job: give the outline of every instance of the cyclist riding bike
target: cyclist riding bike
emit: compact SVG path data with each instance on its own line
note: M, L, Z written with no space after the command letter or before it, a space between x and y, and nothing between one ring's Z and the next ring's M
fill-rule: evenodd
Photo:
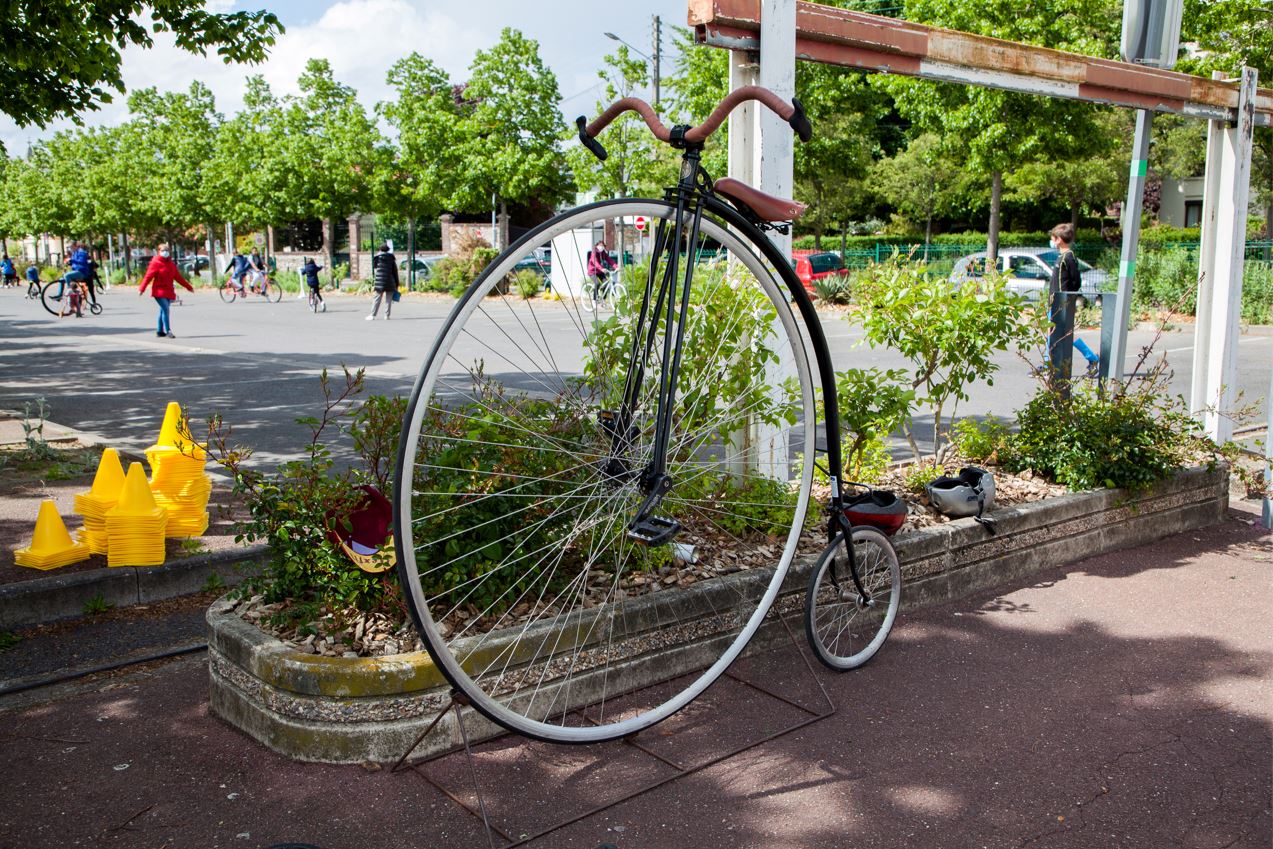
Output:
M92 277L91 261L87 250L81 245L76 245L67 261L70 270L66 273L60 281L57 295L58 299L64 295L66 284L85 283Z
M593 293L594 299L598 298L615 265L604 242L599 240L588 254L586 271Z
M267 276L266 268L263 260L257 251L253 250L247 261L250 291L264 295Z
M248 275L250 268L249 260L240 252L236 251L231 260L231 270L230 274L234 287L240 295L245 295L244 282L245 277Z

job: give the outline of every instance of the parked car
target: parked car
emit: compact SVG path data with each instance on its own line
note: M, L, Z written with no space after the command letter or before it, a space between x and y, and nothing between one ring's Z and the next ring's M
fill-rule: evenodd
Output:
M1059 258L1059 252L1050 248L1004 248L999 251L997 268L1009 276L1007 287L1032 302L1040 300L1050 284L1053 270ZM1097 305L1101 303L1103 294L1113 282L1108 274L1079 259L1078 263L1081 279L1080 300ZM949 279L956 284L983 276L986 256L984 251L963 257L956 261Z
M183 275L198 274L208 267L208 257L204 255L198 255L196 256L184 256L176 260L176 264Z
M433 256L416 257L414 260L414 265L417 276L422 276L427 277L431 275L434 266L445 257L439 255ZM408 259L403 259L398 262L399 271L404 275L407 271L408 267Z
M815 291L814 281L833 276L848 277L849 272L839 254L831 252L820 252L795 257L793 262L796 274L804 286L812 295Z

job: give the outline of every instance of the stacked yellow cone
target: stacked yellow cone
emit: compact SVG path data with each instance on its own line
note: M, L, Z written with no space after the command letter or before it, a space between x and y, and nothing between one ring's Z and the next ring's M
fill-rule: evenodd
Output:
M80 540L87 543L92 554L105 554L107 550L106 513L116 505L124 484L125 476L117 451L108 447L103 453L90 491L75 495L75 512L84 516L84 525L79 534Z
M168 516L166 535L170 537L188 537L201 535L206 531L209 520L207 506L211 488L211 478L205 473L206 453L203 446L182 438L179 431L182 415L180 404L169 402L157 443L145 451L152 473L150 486L157 504L166 509Z
M53 501L47 498L41 503L31 545L15 552L16 565L45 570L54 569L87 559L90 555L88 543L73 541Z
M167 523L167 511L156 503L140 463L131 463L117 505L106 512L108 566L143 566L162 565L165 558L165 531Z

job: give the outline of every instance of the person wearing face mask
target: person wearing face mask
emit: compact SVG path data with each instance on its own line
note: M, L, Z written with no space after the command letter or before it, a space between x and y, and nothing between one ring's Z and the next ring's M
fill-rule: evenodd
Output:
M170 305L176 297L174 282L178 282L191 293L195 290L182 275L170 255L167 245L160 245L157 255L152 259L140 282L139 296L144 295L147 287L151 286L152 296L156 301L159 311L157 336L162 337L175 338L170 325Z
M1081 275L1077 260L1072 250L1075 233L1073 226L1068 223L1061 223L1052 228L1049 232L1051 246L1059 255L1053 267L1049 292L1053 295L1060 292L1071 293L1080 291L1081 285ZM1099 358L1083 340L1074 335L1072 344L1084 357L1087 363L1087 377L1095 376L1099 368ZM1072 309L1072 299L1067 299L1066 309ZM1052 316L1054 324L1058 322L1061 316Z

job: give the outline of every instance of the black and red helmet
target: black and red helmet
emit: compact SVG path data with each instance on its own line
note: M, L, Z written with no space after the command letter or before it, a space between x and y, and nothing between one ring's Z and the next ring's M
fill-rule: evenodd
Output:
M907 507L905 501L897 497L893 492L885 490L869 489L864 492L846 497L844 504L844 513L852 525L869 525L879 529L888 536L894 535L904 524L907 514Z

